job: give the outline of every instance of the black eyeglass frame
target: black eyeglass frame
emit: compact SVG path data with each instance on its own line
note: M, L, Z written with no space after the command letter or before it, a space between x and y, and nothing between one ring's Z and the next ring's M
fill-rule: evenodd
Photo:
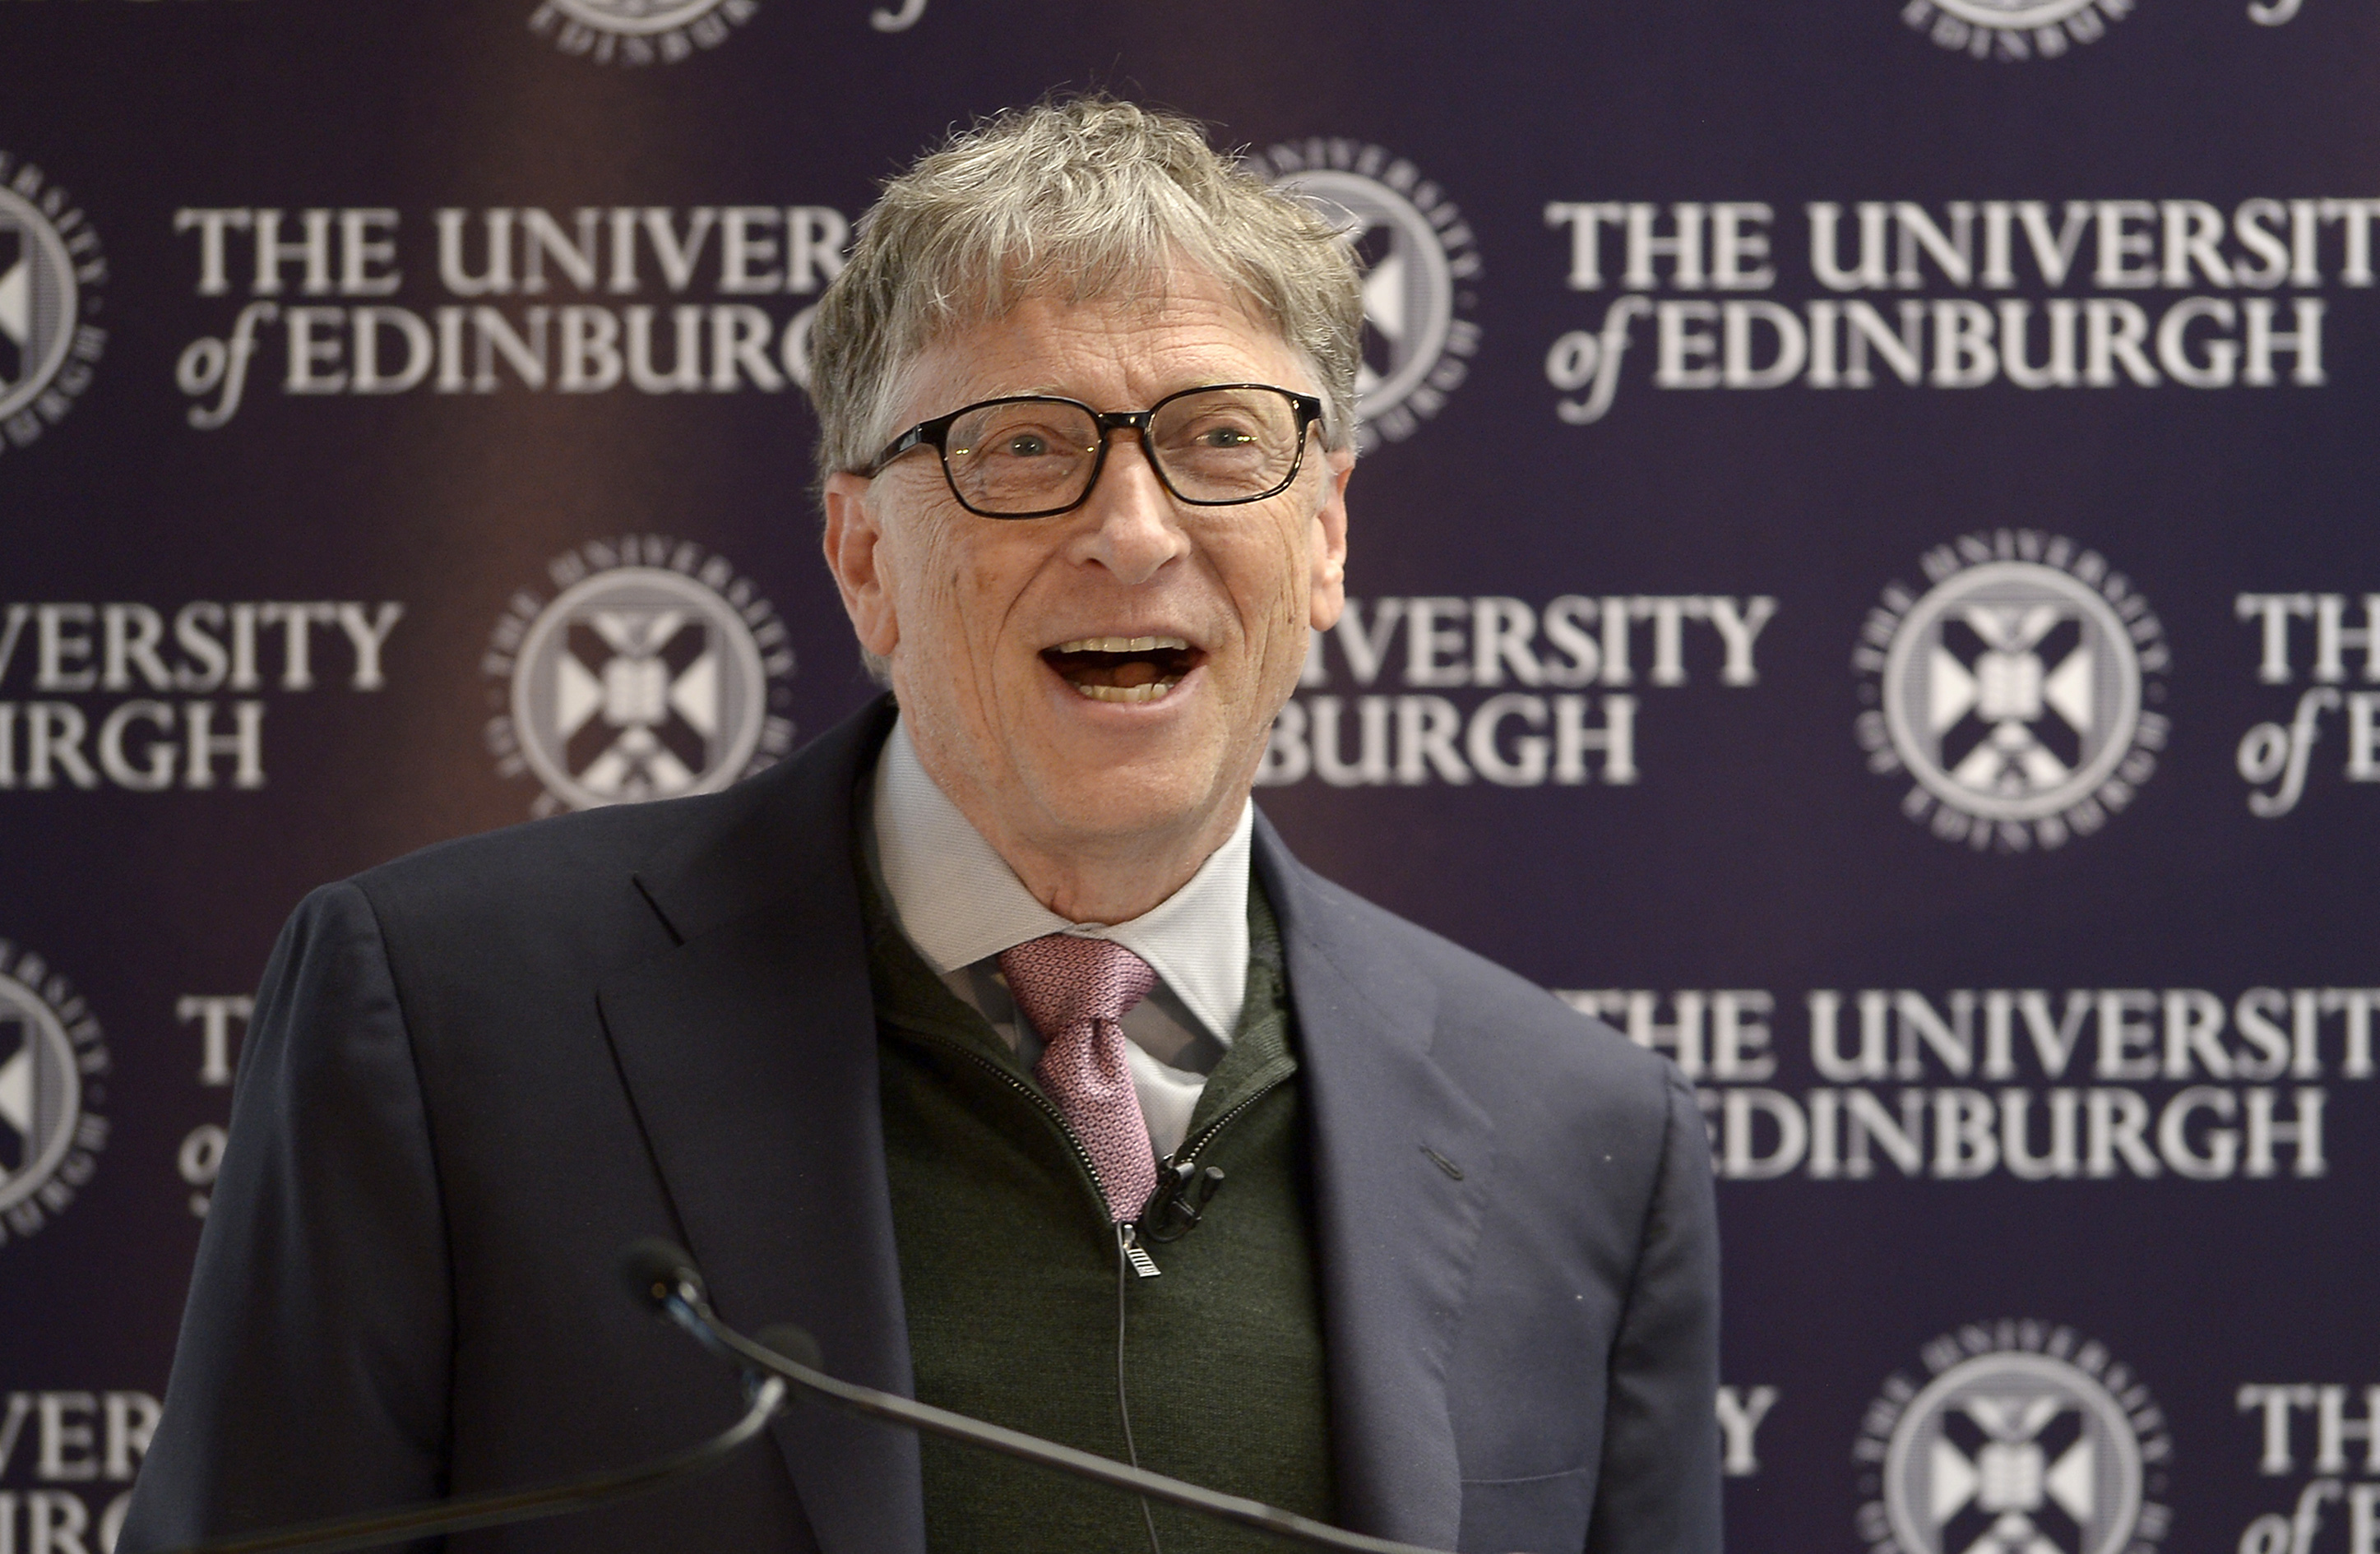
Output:
M1054 395L1009 395L976 402L911 427L890 443L859 475L871 480L895 460L921 445L932 446L953 495L967 512L994 520L1031 519L1058 516L1077 509L1089 500L1103 471L1112 431L1128 428L1140 433L1145 455L1160 484L1177 502L1195 506L1237 505L1269 499L1289 489L1300 475L1311 429L1322 420L1324 408L1321 399L1268 383L1229 382L1199 385L1175 392L1141 411L1100 411L1080 401ZM1076 407L1091 418L1099 435L1094 462L1080 496L1063 505L1024 513L988 512L968 503L948 464L947 434L957 420L972 412L1011 403L1054 403ZM1248 496L1212 498L1189 497L1176 488L1158 458L1148 454L1148 433L1156 415L1171 403L1189 395L1225 390L1262 390L1281 395L1290 402L1297 420L1297 451L1284 478L1272 488Z

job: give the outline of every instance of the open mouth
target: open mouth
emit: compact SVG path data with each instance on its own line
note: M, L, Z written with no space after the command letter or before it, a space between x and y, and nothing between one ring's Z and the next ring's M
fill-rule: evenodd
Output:
M1178 636L1084 637L1046 649L1041 655L1055 672L1087 698L1102 701L1134 703L1158 700L1172 690L1206 656Z

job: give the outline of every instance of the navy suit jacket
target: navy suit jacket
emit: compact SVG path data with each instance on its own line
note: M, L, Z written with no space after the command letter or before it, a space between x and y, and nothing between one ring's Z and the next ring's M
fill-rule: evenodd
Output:
M292 918L271 960L241 1059L232 1124L164 1409L119 1546L128 1554L225 1533L569 1476L671 1451L725 1425L741 1408L731 1375L625 1297L614 1269L625 1243L656 1233L683 1242L705 1269L722 1316L747 1329L791 1319L816 1334L831 1371L905 1393L912 1385L880 1123L876 1029L852 858L852 795L891 722L881 700L780 766L720 795L558 818L435 847L314 893ZM1341 1514L1352 1528L1440 1548L1712 1554L1718 1548L1715 1230L1705 1126L1676 1070L1519 978L1313 876L1260 820L1254 863L1281 920L1311 1120L1317 1242ZM924 1554L917 1446L901 1430L804 1403L772 1426L773 1439L697 1485L577 1517L456 1537L472 1549L723 1549Z

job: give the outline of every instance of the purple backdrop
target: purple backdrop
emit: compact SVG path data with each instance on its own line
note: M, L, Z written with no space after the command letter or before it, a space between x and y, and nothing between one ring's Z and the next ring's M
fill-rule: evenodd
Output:
M1722 1177L1730 1536L1739 1549L2300 1554L2380 1550L2373 1025L2370 888L2380 765L2379 438L2380 20L2330 0L1871 0L1819 8L1212 5L1196 11L1028 0L488 0L434 8L381 0L0 0L0 1549L103 1550L163 1386L251 989L277 924L306 888L434 840L570 807L723 784L825 726L869 693L812 540L802 328L875 181L968 116L1087 83L1186 110L1347 216L1370 275L1366 454L1354 484L1355 607L1278 725L1261 802L1310 862L1671 1051L1703 1085ZM664 616L702 651L662 655Z

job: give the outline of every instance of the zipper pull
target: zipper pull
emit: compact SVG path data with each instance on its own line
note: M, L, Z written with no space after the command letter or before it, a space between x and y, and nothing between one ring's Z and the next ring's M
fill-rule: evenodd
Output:
M1128 1221L1117 1225L1119 1244L1123 1254L1139 1277L1146 1279L1160 1276L1161 1270L1148 1251L1140 1245L1135 1228Z

